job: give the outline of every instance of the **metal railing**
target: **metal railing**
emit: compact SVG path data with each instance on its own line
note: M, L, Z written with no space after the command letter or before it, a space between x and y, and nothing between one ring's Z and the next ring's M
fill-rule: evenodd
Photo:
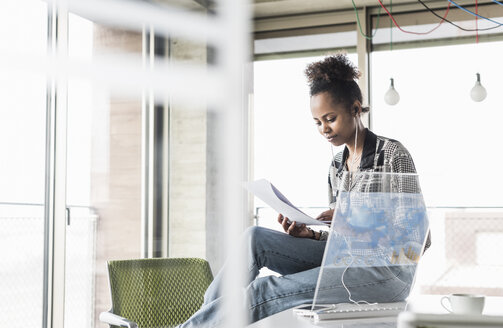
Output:
M0 326L17 327L41 327L43 294L44 208L43 204L27 203L16 203L0 202L0 258L2 265L0 284L0 289L2 296L0 300ZM65 326L72 327L94 327L94 292L96 241L96 227L98 216L92 208L83 206L67 206L66 256L66 270L65 309L66 313Z

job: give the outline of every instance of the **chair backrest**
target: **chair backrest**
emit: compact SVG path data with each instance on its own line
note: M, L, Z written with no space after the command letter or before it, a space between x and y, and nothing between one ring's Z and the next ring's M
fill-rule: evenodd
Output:
M112 300L112 312L136 323L139 328L146 327L166 327L175 326L185 321L195 312L199 309L203 302L205 292L213 278L208 262L202 259L192 258L157 258L153 259L144 259L109 261L108 266Z

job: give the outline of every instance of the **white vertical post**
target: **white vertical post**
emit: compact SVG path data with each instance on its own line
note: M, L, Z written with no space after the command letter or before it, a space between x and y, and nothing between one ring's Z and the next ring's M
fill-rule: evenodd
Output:
M150 195L149 188L149 178L148 180L149 168L148 162L149 154L149 112L148 101L149 97L148 92L145 88L142 91L142 100L141 98L142 114L141 116L142 122L141 158L141 175L142 179L141 186L141 235L140 242L141 256L144 258L148 258L148 238L149 196ZM148 32L149 28L144 25L142 31L142 69L146 70L149 62L147 44Z
M154 94L152 88L145 88L142 92L142 198L141 227L142 231L141 236L141 255L145 258L153 258L154 222L154 204L155 200L154 181L154 147L155 143L154 138L155 115L154 110ZM142 67L144 71L152 72L154 69L154 59L155 55L154 50L154 28L151 26L144 26L142 33Z
M357 33L357 47L358 63L358 67L361 73L361 76L359 80L359 86L362 92L363 100L364 104L370 105L370 97L369 64L370 42L367 38L360 33ZM359 17L363 19L360 20L361 27L361 31L367 36L371 35L371 28L369 14L367 7L365 7L359 10ZM369 113L366 120L363 121L364 125L370 128L371 121Z
M222 148L223 168L220 172L224 174L223 178L222 211L224 218L226 236L225 240L228 259L226 263L227 272L224 281L227 283L223 287L224 302L222 311L226 314L226 327L243 327L247 324L245 308L237 305L245 304L244 289L246 269L245 254L240 254L242 241L242 233L248 224L246 207L247 198L242 185L247 176L247 161L248 145L247 141L248 129L247 113L248 101L245 92L245 65L250 59L249 44L251 21L249 15L247 0L218 0L217 14L222 21L226 33L222 37L222 49L217 54L217 63L221 68L224 74L224 82L222 90L226 95L227 102L223 103L222 130L220 138Z
M66 226L67 222L66 213L66 187L67 107L67 81L66 72L58 68L58 64L68 60L68 13L65 1L57 1L52 3L50 8L52 32L49 41L49 48L54 60L60 61L52 65L54 70L48 84L49 90L47 113L46 148L45 211L44 215L46 224L45 231L44 292L45 304L43 316L43 327L64 328L65 294Z
M147 89L148 96L147 100L148 122L148 162L144 164L148 166L148 176L144 177L148 179L148 188L147 192L148 196L147 212L148 214L147 218L148 222L148 258L153 258L154 249L153 245L154 241L154 208L156 200L155 199L155 183L154 179L155 173L155 139L154 141L155 126L154 92L152 88ZM154 50L155 44L154 40L155 36L153 25L149 27L148 42L148 69L151 73L154 69L154 62L155 54Z

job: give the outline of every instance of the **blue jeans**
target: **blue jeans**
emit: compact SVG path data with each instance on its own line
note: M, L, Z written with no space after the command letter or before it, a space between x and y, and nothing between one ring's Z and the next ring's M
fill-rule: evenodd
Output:
M246 290L247 305L250 317L250 323L301 304L312 303L326 242L305 238L296 238L280 232L260 227L249 227L245 233L244 239L247 253L249 275ZM403 270L399 267L373 267L361 268L351 267L344 273L344 283L349 290L354 300L364 300L370 302L392 302L404 300L408 296L413 276L411 270ZM220 290L222 283L222 271L220 271L206 291L203 306L179 328L206 327L217 327L222 323L225 315L220 309L222 301ZM338 303L349 302L348 293L340 281L344 268L337 268L330 271L330 275L324 282L317 299L317 303ZM281 277L271 276L257 278L259 271L264 266L282 275Z

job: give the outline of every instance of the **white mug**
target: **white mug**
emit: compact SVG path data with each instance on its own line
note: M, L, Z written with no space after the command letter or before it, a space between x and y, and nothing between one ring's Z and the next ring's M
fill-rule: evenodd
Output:
M481 295L465 294L450 294L452 295L442 297L440 303L449 313L478 315L482 314L485 302L485 296ZM450 303L449 307L445 305L444 301L446 300Z

